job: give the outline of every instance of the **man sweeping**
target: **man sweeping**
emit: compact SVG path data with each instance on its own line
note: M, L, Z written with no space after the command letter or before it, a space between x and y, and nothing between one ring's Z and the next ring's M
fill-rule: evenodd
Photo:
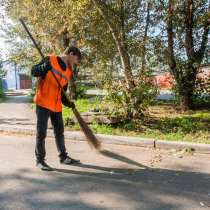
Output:
M65 91L66 91L68 86L68 82L72 75L71 65L77 66L81 59L81 53L79 49L75 47L68 47L65 51L62 56L57 56L51 55L45 58L39 63L33 66L31 70L31 75L38 78L38 84L36 89L36 93L34 99L36 106L37 124L36 145L35 149L36 161L36 166L42 170L53 170L45 161L46 152L45 147L45 140L47 132L48 119L50 117L54 132L56 144L60 159L60 163L69 165L77 163L81 162L72 158L68 156L65 145L64 136L64 125L62 115L62 103L66 106L70 108L74 108L75 107L74 103L66 99L64 94L62 94L61 89L53 76L51 71L53 71L56 77Z

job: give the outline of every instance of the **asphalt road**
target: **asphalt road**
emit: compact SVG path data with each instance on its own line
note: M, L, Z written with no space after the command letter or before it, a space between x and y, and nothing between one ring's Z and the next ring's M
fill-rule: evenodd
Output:
M69 209L78 210L106 210L110 209L123 210L199 210L210 209L208 206L210 202L210 156L198 154L190 155L182 155L182 159L171 151L155 151L150 149L127 146L111 145L105 145L103 152L99 153L90 149L86 142L81 142L69 141L65 143L73 158L80 158L83 164L79 166L65 166L59 164L55 144L53 139L47 139L47 159L49 164L56 169L52 172L41 172L35 167L34 152L34 137L8 136L0 133L0 210L65 210Z

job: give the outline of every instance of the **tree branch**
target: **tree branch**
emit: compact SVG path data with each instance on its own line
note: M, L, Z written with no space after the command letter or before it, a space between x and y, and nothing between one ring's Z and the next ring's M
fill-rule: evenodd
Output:
M185 42L185 46L187 53L188 58L192 58L193 57L195 52L194 52L193 35L193 29L194 13L194 9L193 0L187 0L187 4L184 9L185 9L185 23L186 27Z
M146 24L144 34L143 42L142 57L142 72L145 72L146 58L146 46L147 38L148 30L150 22L150 5L151 5L149 1L147 5L147 9Z
M175 57L174 54L174 41L173 24L173 0L169 0L168 11L168 16L167 27L168 43L169 62L169 65L172 71L175 73L176 63Z
M198 60L202 60L202 59L204 55L208 39L209 29L209 24L207 27L207 24L204 28L204 32L203 32L201 44L200 48L196 54L196 55L198 59Z
M114 40L119 53L122 65L125 73L125 77L129 85L129 87L133 87L134 85L132 78L133 77L130 63L130 59L127 50L127 46L124 39L123 38L120 34L121 33L119 32L123 30L117 30L116 28L117 27L113 25L108 14L108 11L107 6L105 2L100 0L92 0L92 1L96 7L103 18L105 22L109 28L111 32L112 36Z
M209 15L208 15L210 12L210 3L209 5L207 14L207 18L205 23L204 24L202 37L201 44L199 50L195 53L195 57L198 62L200 63L202 60L204 56L205 50L207 46L209 33L210 29L210 22Z

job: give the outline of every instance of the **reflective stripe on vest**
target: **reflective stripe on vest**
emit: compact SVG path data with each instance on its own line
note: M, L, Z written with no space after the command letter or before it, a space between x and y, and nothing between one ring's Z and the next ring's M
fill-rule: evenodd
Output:
M63 74L59 71L53 68L52 70L53 72L61 77L66 80L67 84L68 82L68 78Z

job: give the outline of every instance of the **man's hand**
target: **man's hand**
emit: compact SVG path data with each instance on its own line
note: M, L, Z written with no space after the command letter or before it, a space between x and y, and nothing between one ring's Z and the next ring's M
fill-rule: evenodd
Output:
M68 101L67 106L68 107L74 109L75 107L75 106L74 102L70 101Z
M47 58L42 65L40 65L41 70L44 72L45 72L45 75L50 69L51 71L52 67L50 62Z
M74 101L73 103L69 98L69 97L66 92L68 87L68 84L67 84L63 87L63 91L61 91L61 100L63 105L72 109L76 108L75 107Z

